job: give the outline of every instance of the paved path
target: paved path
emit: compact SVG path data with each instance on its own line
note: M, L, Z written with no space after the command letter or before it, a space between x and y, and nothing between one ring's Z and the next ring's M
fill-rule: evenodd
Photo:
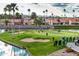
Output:
M38 26L34 25L10 25L6 26L4 25L0 25L0 29L5 29L5 28L9 29L13 28L18 29L46 29L53 28L53 26L47 25L42 25Z
M76 53L72 52L71 53L67 53L65 48L60 50L59 50L48 55L49 56L76 56Z
M67 43L67 47L72 49L77 52L79 52L79 46L75 45L75 43L71 42L73 43Z

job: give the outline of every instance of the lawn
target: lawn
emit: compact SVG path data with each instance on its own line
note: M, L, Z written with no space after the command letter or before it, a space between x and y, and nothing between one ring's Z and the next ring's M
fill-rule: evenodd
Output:
M62 47L62 45L58 46L53 46L53 42L52 39L54 36L55 40L60 40L62 36L63 37L70 37L79 36L79 33L75 32L61 32L63 31L58 32L57 30L24 30L23 33L13 34L12 34L9 32L7 32L0 34L0 39L13 44L19 46L25 47L28 48L29 52L33 55L38 56L42 56L47 55L53 52L62 48L64 48L64 44ZM23 42L20 40L25 38L29 38L40 39L47 39L51 41L48 42Z

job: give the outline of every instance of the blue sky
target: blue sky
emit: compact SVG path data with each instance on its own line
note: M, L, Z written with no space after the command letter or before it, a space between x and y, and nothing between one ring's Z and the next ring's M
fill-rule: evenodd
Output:
M73 14L75 14L75 16L79 16L79 4L78 3L74 4L76 3L17 3L17 5L19 9L18 13L19 12L25 14L25 15L28 14L27 8L28 10L30 7L31 11L32 12L36 12L38 16L39 15L44 15L43 12L44 10L48 9L48 14L46 15L51 15L52 13L56 16L64 16L65 13L66 15L67 16L72 17ZM2 9L8 4L6 3L0 3L0 14L5 12L2 11L4 10ZM72 12L73 8L76 12L74 13ZM66 12L63 11L63 9L66 9ZM8 13L8 12L7 11L7 13Z

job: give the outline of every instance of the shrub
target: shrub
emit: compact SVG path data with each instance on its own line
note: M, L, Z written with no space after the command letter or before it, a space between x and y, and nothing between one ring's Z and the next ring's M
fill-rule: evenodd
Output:
M72 52L74 51L70 48L68 48L67 47L66 52L70 53L68 52Z
M62 40L59 40L59 44L60 46L62 42L60 41Z
M79 56L79 52L78 51L77 56Z

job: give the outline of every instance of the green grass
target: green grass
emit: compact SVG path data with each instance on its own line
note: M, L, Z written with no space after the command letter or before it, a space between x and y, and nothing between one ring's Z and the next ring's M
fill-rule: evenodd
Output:
M5 41L8 42L12 43L12 44L24 47L28 48L29 52L33 55L38 56L42 56L47 55L51 53L64 47L65 46L53 46L53 44L52 40L49 39L52 39L54 36L55 40L58 40L62 38L60 37L70 37L79 36L79 31L78 33L76 32L61 32L63 31L59 32L56 30L40 30L42 31L38 30L25 30L24 33L21 33L13 35L11 33L7 32L0 34L0 39ZM33 42L27 43L29 42L23 42L19 40L24 39L25 38L29 38L40 39L48 39L51 41L47 42ZM48 35L45 34L48 33Z
M63 26L54 26L55 29L79 29L79 26L68 26L70 25L66 26L62 25Z

